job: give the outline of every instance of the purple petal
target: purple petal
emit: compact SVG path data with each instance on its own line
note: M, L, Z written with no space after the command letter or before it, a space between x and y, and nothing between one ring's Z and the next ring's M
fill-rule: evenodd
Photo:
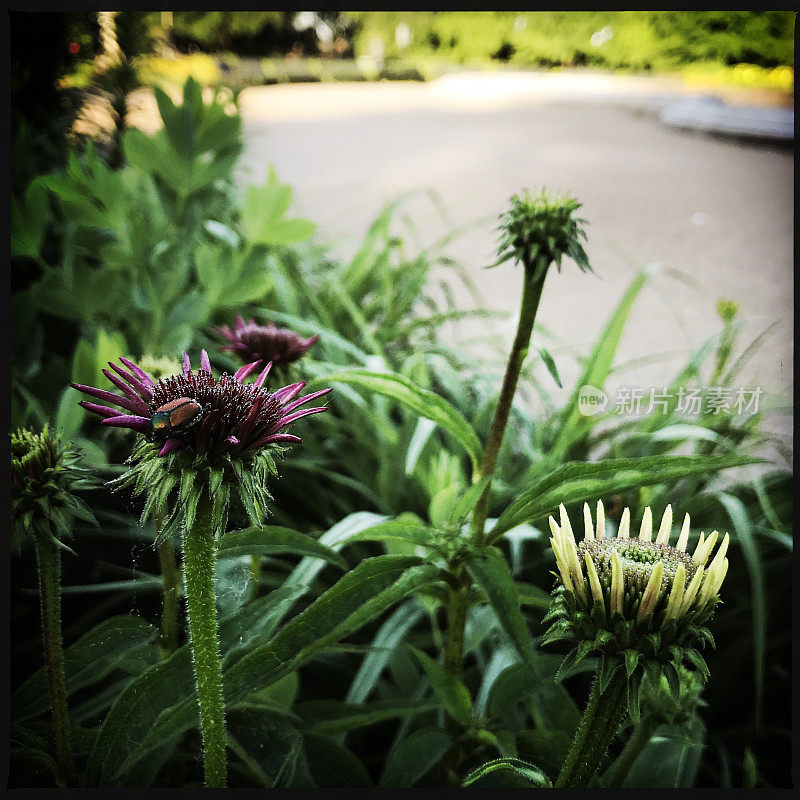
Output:
M237 314L236 321L236 327L237 331L242 328L246 327L246 325L243 319L243 317L239 314Z
M253 428L261 407L266 399L266 395L262 394L259 394L254 401L250 411L239 429L239 433L242 441L246 441L250 434Z
M270 361L254 383L255 387L260 389L263 385L266 378L269 372L273 365L273 361Z
M308 349L320 339L320 335L315 335L305 340L301 340L303 345L306 350Z
M221 413L219 409L213 409L204 419L198 431L196 438L196 448L198 453L204 453L206 450L210 433L213 427Z
M147 433L150 429L150 419L145 417L128 415L122 415L104 419L101 424L116 427L125 427L140 433Z
M279 429L285 427L295 421L305 416L326 411L328 407L315 407L317 408L305 409L294 413L286 417L282 418L278 426Z
M185 442L179 438L171 437L166 440L164 445L158 454L159 457L163 457L176 450L180 449L185 446Z
M141 382L138 378L122 369L111 362L108 362L110 367L129 383L144 400L150 400L152 397L152 393L151 389Z
M237 382L241 384L246 377L261 363L261 360L258 360L242 367L235 373L233 377Z
M138 366L128 359L120 356L119 360L129 368L142 382L142 383L151 388L154 388L155 384L148 374Z
M273 396L277 401L285 402L295 397L302 389L306 385L306 381L301 381L301 382L286 386L276 391Z
M291 404L284 406L283 413L287 413L298 407L315 399L331 392L333 388L327 388L322 390L312 393L292 402Z
M183 354L183 373L184 377L187 377L190 371L191 367L190 361L187 353L185 351Z
M209 358L206 350L202 348L201 353L201 369L211 374L211 367Z
M92 387L70 382L70 386L84 393L102 400L113 403L135 413L142 411L140 404L135 404L129 399L110 392Z
M267 436L255 443L252 447L255 448L262 447L269 443L281 442L302 443L302 438L289 434L278 433L276 434L272 434Z
M79 401L79 405L88 410L103 417L117 417L120 413L118 409L113 409L109 407L97 405L86 401Z
M121 389L130 400L134 403L141 404L140 413L146 413L149 409L147 405L137 393L132 390L129 386L108 370L103 369L102 372L117 388Z

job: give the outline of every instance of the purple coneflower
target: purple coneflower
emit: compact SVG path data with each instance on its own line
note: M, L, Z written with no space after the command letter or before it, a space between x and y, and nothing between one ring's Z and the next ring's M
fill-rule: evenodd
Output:
M261 527L269 497L268 480L276 471L270 445L302 441L284 429L304 416L325 411L326 407L300 408L331 391L327 388L296 399L306 382L298 382L271 393L262 387L272 365L271 361L252 384L245 385L243 380L261 364L260 360L243 366L232 376L213 377L207 353L202 350L200 370L193 373L188 356L184 353L182 373L155 380L129 359L119 357L124 369L109 361L110 370L102 371L122 394L74 383L70 386L99 400L124 410L81 400L81 406L103 418L103 425L133 429L142 435L129 460L130 467L112 483L117 487L129 487L146 498L141 521L155 517L158 530L156 544L167 540L177 529L181 531L183 550L183 571L202 738L206 787L226 786L226 732L214 584L217 539L225 532L232 489L237 489L244 509L253 524Z
M244 380L261 362L246 364L231 376L224 373L218 380L213 377L207 353L204 349L201 354L201 368L196 372L192 372L188 356L184 353L182 373L154 381L138 366L124 357L119 358L126 370L109 361L111 369L102 371L123 394L74 383L69 384L74 388L95 398L121 407L124 411L82 400L79 405L104 418L103 425L133 429L160 444L159 457L186 448L212 461L223 455L235 456L276 443L301 442L300 437L284 432L287 427L302 417L324 411L327 407L300 408L332 390L324 389L296 399L306 382L295 383L271 393L262 388L273 362L267 365L253 384L243 384ZM191 401L179 406L181 400Z
M319 338L318 334L305 340L294 332L288 329L279 328L271 322L265 326L259 325L251 318L246 324L242 317L238 314L234 330L227 326L216 329L231 343L219 349L234 351L245 361L263 360L272 362L276 367L290 363L302 357Z

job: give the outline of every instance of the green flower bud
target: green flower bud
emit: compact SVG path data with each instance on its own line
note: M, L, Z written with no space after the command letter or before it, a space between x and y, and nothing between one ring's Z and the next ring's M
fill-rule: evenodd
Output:
M28 429L19 429L10 434L12 521L12 547L18 552L28 536L44 534L66 549L62 540L70 536L72 518L76 517L96 524L94 517L88 507L70 492L77 488L88 488L93 485L86 470L78 466L79 455L46 425L40 434Z

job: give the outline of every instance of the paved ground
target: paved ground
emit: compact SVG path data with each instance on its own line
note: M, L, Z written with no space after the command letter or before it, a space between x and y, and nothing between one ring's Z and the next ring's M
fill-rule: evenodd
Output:
M582 275L571 265L548 278L539 319L561 343L586 353L638 267L657 262L665 271L635 305L618 355L621 363L672 351L659 363L639 363L617 377L616 385L662 386L691 350L720 328L714 307L720 297L740 301L747 341L776 320L779 326L745 372L745 381L759 384L785 406L790 406L792 385L793 155L791 149L679 131L660 124L653 108L681 91L674 82L650 79L616 79L607 76L519 78L449 76L430 84L314 84L251 88L242 93L246 148L241 167L243 180L262 181L269 163L295 188L295 210L319 222L322 235L342 253L349 253L381 206L404 192L428 188L437 195L448 215L444 221L429 198L419 193L403 204L424 243L465 223L477 223L450 245L447 251L464 265L479 286L489 308L516 310L520 275L510 266L488 271L481 268L492 259L495 217L511 194L525 187L569 190L584 203L583 214L590 222L588 252L598 276ZM567 382L577 371L566 356L557 358ZM792 424L786 418L771 427L789 433ZM681 280L665 273L679 270Z

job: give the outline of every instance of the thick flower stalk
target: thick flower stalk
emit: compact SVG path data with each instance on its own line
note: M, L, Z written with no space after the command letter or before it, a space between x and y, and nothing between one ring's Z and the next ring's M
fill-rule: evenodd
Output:
M85 470L78 466L76 453L45 427L41 435L23 428L11 434L12 546L19 550L26 541L32 540L37 559L43 642L50 697L57 762L60 772L60 782L67 785L75 784L75 775L65 681L61 615L61 549L72 551L63 540L71 535L71 518L77 517L94 522L94 517L86 506L71 493L72 489L91 486Z
M317 335L304 339L289 329L278 328L275 324L270 322L265 326L259 325L252 319L245 323L244 319L238 314L234 328L227 326L216 329L230 342L219 349L236 352L243 361L248 362L257 360L270 361L277 369L301 358L320 337Z
M276 467L270 451L277 445L302 441L285 430L302 417L325 411L326 407L301 408L331 390L326 389L298 398L305 382L296 383L272 393L263 388L271 363L248 385L243 381L260 363L246 364L232 376L213 377L207 353L202 350L200 370L193 372L188 356L184 355L182 372L156 381L129 359L119 358L125 369L109 362L112 371L103 372L122 394L76 384L70 385L94 398L120 407L125 411L83 400L80 405L102 417L104 425L128 428L143 434L130 459L131 468L115 482L118 487L131 487L135 495L146 495L142 521L153 515L164 521L159 536L166 537L179 527L182 533L184 574L191 650L195 669L205 771L205 785L210 788L226 786L226 739L223 692L214 589L217 539L225 530L232 489L236 489L244 509L254 524L261 527L269 496L267 482Z
M680 692L678 670L685 663L707 677L708 669L697 649L714 640L704 625L711 619L728 566L726 555L730 539L727 534L711 558L719 533L702 534L692 554L687 551L691 520L687 514L675 545L670 545L673 517L671 506L667 506L658 529L654 531L651 508L646 508L637 537L631 538L630 509L624 510L616 537L607 538L603 503L598 501L596 517L593 521L588 505L584 506L585 536L578 544L564 506L560 506L560 521L550 518L551 540L560 580L546 621L554 621L543 641L572 640L577 643L560 668L561 675L589 655L600 659L587 708L556 786L585 786L594 775L628 708L638 717L639 689L645 671L654 680L663 674L674 693Z

